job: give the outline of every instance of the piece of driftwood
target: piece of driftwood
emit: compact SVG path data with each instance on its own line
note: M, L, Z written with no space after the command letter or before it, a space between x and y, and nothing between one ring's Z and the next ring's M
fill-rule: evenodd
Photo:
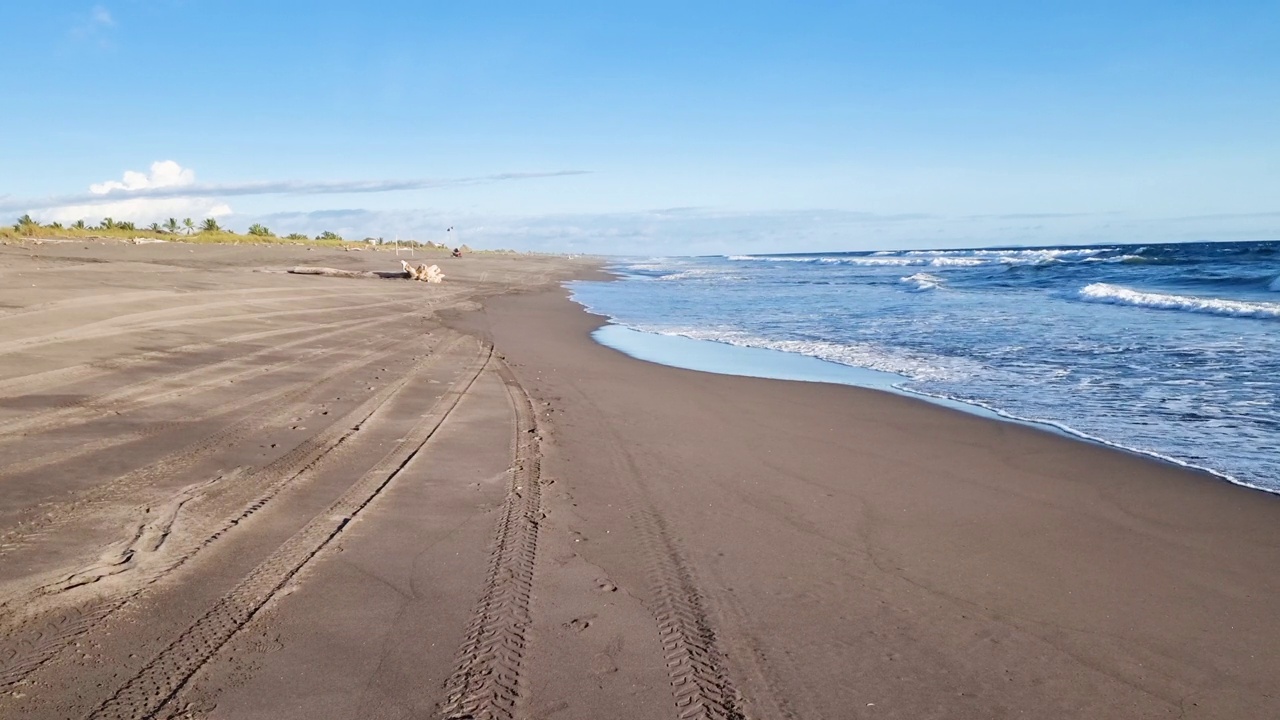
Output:
M431 283L441 283L444 276L440 269L437 265L429 265L421 264L416 267L407 262L402 260L401 262L403 270L411 279Z
M334 277L362 278L409 279L432 283L442 283L444 276L437 265L428 266L424 264L416 267L402 260L402 271L357 271L323 267L307 266L298 266L290 269L286 272L293 274L318 275Z

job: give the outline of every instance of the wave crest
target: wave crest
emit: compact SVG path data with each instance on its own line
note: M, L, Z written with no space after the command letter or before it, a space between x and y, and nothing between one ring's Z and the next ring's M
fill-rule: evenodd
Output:
M764 348L814 357L830 362L895 374L914 381L957 381L980 372L982 368L978 364L959 358L917 354L869 343L769 338L738 330L688 327L670 327L626 324L630 328L644 332L706 340L742 347Z
M921 272L905 277L900 278L900 282L910 285L912 292L923 292L935 290L939 288L942 281L939 277L926 273Z
M1103 283L1093 283L1079 290L1080 297L1088 301L1160 309L1204 313L1227 316L1272 319L1280 319L1280 303L1253 302L1137 291L1120 286Z

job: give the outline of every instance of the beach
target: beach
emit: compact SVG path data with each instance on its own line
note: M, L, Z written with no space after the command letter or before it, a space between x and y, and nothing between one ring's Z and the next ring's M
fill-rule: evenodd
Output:
M1173 464L892 394L845 386L709 374L643 362L593 342L589 334L605 321L568 300L562 281L601 277L598 261L494 253L461 258L285 247L28 243L0 248L0 716L216 718L996 718L1000 717L1261 718L1278 716L1280 499ZM394 271L400 259L440 264L444 283L288 275L294 265Z

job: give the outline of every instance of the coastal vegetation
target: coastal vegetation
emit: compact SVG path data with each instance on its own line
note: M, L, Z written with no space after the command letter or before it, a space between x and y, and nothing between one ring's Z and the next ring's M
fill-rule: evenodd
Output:
M312 237L302 233L294 232L279 236L269 228L259 223L254 223L242 234L220 224L216 218L211 217L198 221L192 218L168 218L139 227L137 223L105 217L95 225L82 219L65 226L59 222L42 223L28 213L16 219L11 226L0 227L0 240L43 239L104 239L128 241L141 240L157 240L202 243L229 243L294 244L303 243L327 246L367 247L368 241L345 240L339 233L327 230ZM401 242L427 248L447 248L444 244L406 240Z

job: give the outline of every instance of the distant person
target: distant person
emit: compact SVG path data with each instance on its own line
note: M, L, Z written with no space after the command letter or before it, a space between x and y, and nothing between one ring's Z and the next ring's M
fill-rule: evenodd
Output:
M452 250L452 257L457 258L462 257L462 252L459 247Z

